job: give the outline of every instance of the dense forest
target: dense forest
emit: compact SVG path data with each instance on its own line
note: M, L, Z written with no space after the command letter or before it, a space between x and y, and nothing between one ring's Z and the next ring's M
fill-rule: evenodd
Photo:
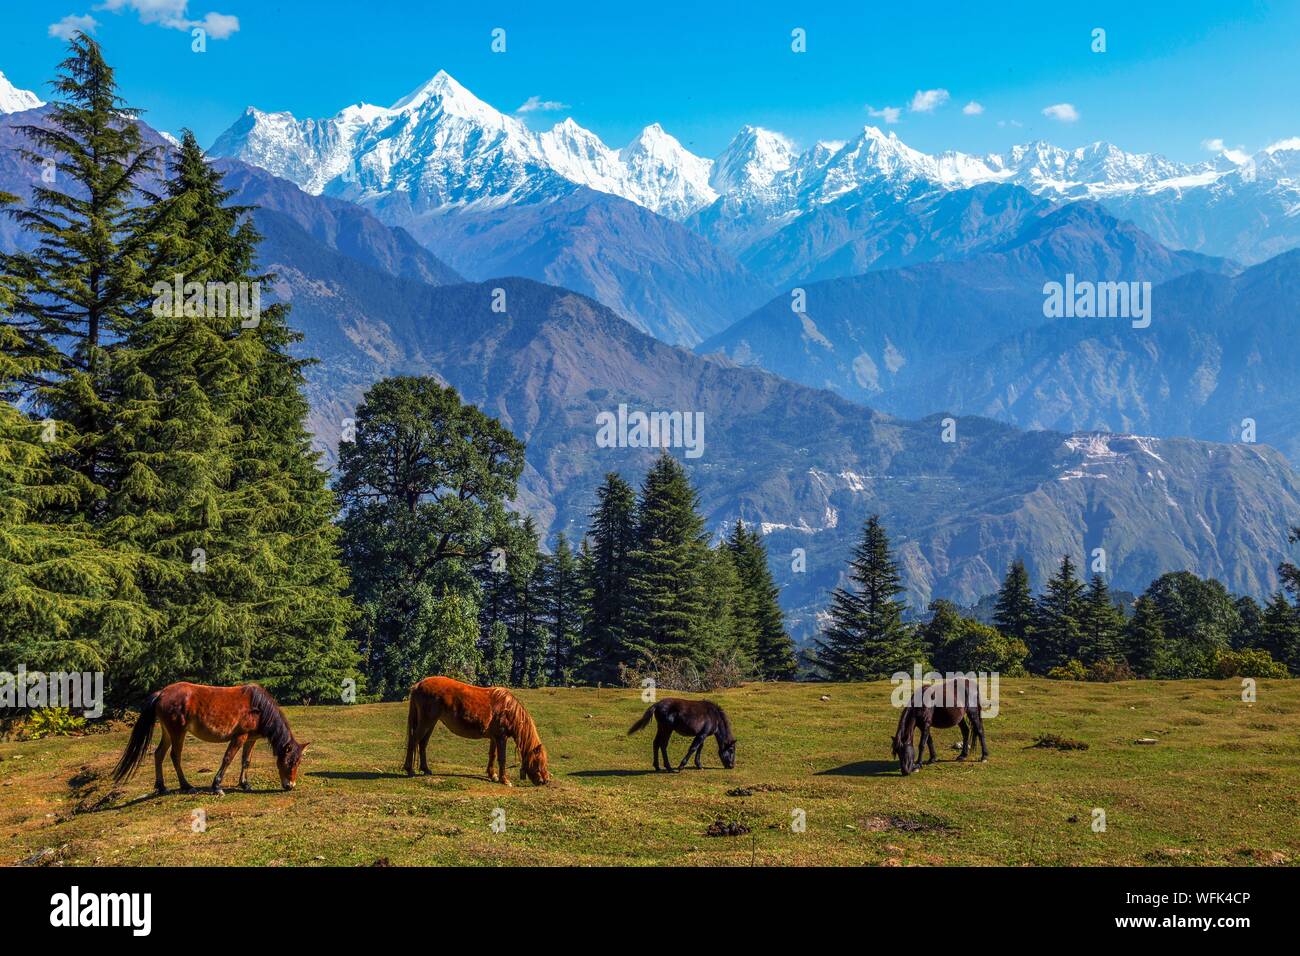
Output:
M1280 676L1300 671L1300 574L1283 565L1285 588L1264 607L1187 573L1165 574L1129 608L1113 600L1101 575L1080 583L1069 557L1036 599L1020 563L1008 574L989 625L940 600L922 622L908 620L885 530L873 517L831 602L823 636L799 658L784 623L761 535L738 520L715 543L683 464L664 452L635 485L616 472L604 476L581 539L544 542L531 517L512 510L526 448L508 429L430 377L390 377L371 386L340 449L336 476L322 469L305 424L304 370L285 304L246 308L270 277L257 271L259 237L190 133L169 151L145 144L95 41L79 34L61 67L56 102L40 122L23 127L33 168L52 169L25 206L0 198L29 240L28 251L3 257L0 297L0 669L104 672L111 706L125 707L166 682L183 679L220 684L256 680L286 701L338 701L351 686L360 698L401 699L413 681L432 672L510 685L633 683L646 675L689 690L753 679L874 679L921 663L941 669L1036 673L1065 678Z

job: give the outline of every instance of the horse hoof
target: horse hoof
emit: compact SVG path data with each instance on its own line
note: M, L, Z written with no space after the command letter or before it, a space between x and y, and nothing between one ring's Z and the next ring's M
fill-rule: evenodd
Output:
M170 792L168 788L164 786L155 787L155 795L161 796L165 796Z
M212 795L219 797L224 797L225 793L224 789L214 786L211 790Z
M244 782L239 785L239 789L244 792L251 792L252 788L250 783Z
M188 785L180 787L180 792L184 794L193 794L197 792L195 787Z
M427 768L422 768L420 772L422 775L429 776L433 776L431 769Z
M988 760L988 756L986 755L981 757L979 762L987 762Z

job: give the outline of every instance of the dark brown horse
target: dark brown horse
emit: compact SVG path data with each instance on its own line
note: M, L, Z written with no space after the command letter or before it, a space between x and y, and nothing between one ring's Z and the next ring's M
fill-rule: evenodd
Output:
M653 759L655 771L659 770L659 753L663 754L664 770L672 771L672 765L668 755L667 744L674 733L692 737L692 742L677 769L684 769L693 752L696 769L702 769L701 752L704 739L712 734L717 740L719 757L725 769L734 769L736 741L725 713L719 706L708 700L691 700L676 698L665 698L650 706L639 720L629 728L628 735L634 734L646 726L653 717L657 722L657 731L653 744Z
M896 732L891 742L893 754L899 757L902 776L922 768L920 758L928 744L930 757L928 763L933 763L937 757L931 729L959 727L962 734L962 746L958 761L966 759L977 734L981 748L981 761L989 759L982 721L978 684L969 678L954 678L942 683L920 688L914 692L911 703L902 710ZM919 743L913 748L913 732L919 727L921 734Z
M427 762L427 746L434 728L440 721L456 735L471 739L489 738L487 777L509 786L506 770L507 739L515 740L521 771L536 785L545 785L550 779L547 756L533 720L518 699L506 688L469 685L449 677L435 676L423 679L411 688L408 712L408 729L404 769L407 775L414 775L414 759L418 747L420 772L432 774ZM494 776L494 758L498 773Z
M161 724L162 734L155 752L155 788L160 795L167 792L163 776L163 760L169 749L181 792L195 792L182 773L181 757L187 733L207 742L230 742L212 784L212 791L220 796L223 776L236 753L243 747L239 786L246 791L250 788L247 775L252 751L259 737L267 738L275 756L282 787L288 791L295 787L302 755L310 744L297 742L282 711L268 692L256 684L222 688L178 681L149 696L141 711L126 748L114 771L114 780L119 783L130 778L147 753L155 722Z

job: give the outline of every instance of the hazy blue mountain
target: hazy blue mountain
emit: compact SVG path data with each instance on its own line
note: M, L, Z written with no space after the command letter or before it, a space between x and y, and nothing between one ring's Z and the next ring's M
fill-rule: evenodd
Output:
M781 294L749 316L697 347L701 354L720 353L741 364L760 366L797 382L834 390L847 397L886 403L890 392L941 378L949 368L1012 335L1045 325L1043 283L1064 280L1067 272L1091 281L1111 280L1160 282L1195 270L1232 271L1232 264L1194 253L1168 251L1129 223L1120 222L1095 203L1079 202L1056 208L1030 206L1015 237L986 243L990 251L949 262L934 262L803 285L803 313L794 312L795 297ZM1016 196L1029 196L1016 186L968 189L968 210L995 198L999 209ZM940 206L946 208L963 193L951 193Z

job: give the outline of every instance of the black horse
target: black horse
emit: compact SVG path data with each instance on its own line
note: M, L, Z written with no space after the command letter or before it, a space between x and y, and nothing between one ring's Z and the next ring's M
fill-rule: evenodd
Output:
M899 757L902 776L922 768L920 758L928 744L930 757L928 763L933 763L937 758L931 730L935 728L945 729L958 725L962 734L962 747L958 760L965 760L977 734L981 748L981 762L989 758L982 721L977 682L967 678L954 678L943 683L918 689L914 694L912 703L902 709L896 733L891 741L893 754ZM913 748L913 732L919 726L921 733L919 744Z
M663 754L665 771L673 770L666 747L674 732L694 738L677 769L683 769L694 752L696 769L702 769L701 752L704 739L711 735L717 739L719 758L726 769L734 769L736 743L726 714L719 706L707 700L691 700L675 698L665 698L650 706L639 720L629 728L628 735L634 734L644 728L653 716L657 722L657 731L653 745L654 769L660 771L659 754Z

